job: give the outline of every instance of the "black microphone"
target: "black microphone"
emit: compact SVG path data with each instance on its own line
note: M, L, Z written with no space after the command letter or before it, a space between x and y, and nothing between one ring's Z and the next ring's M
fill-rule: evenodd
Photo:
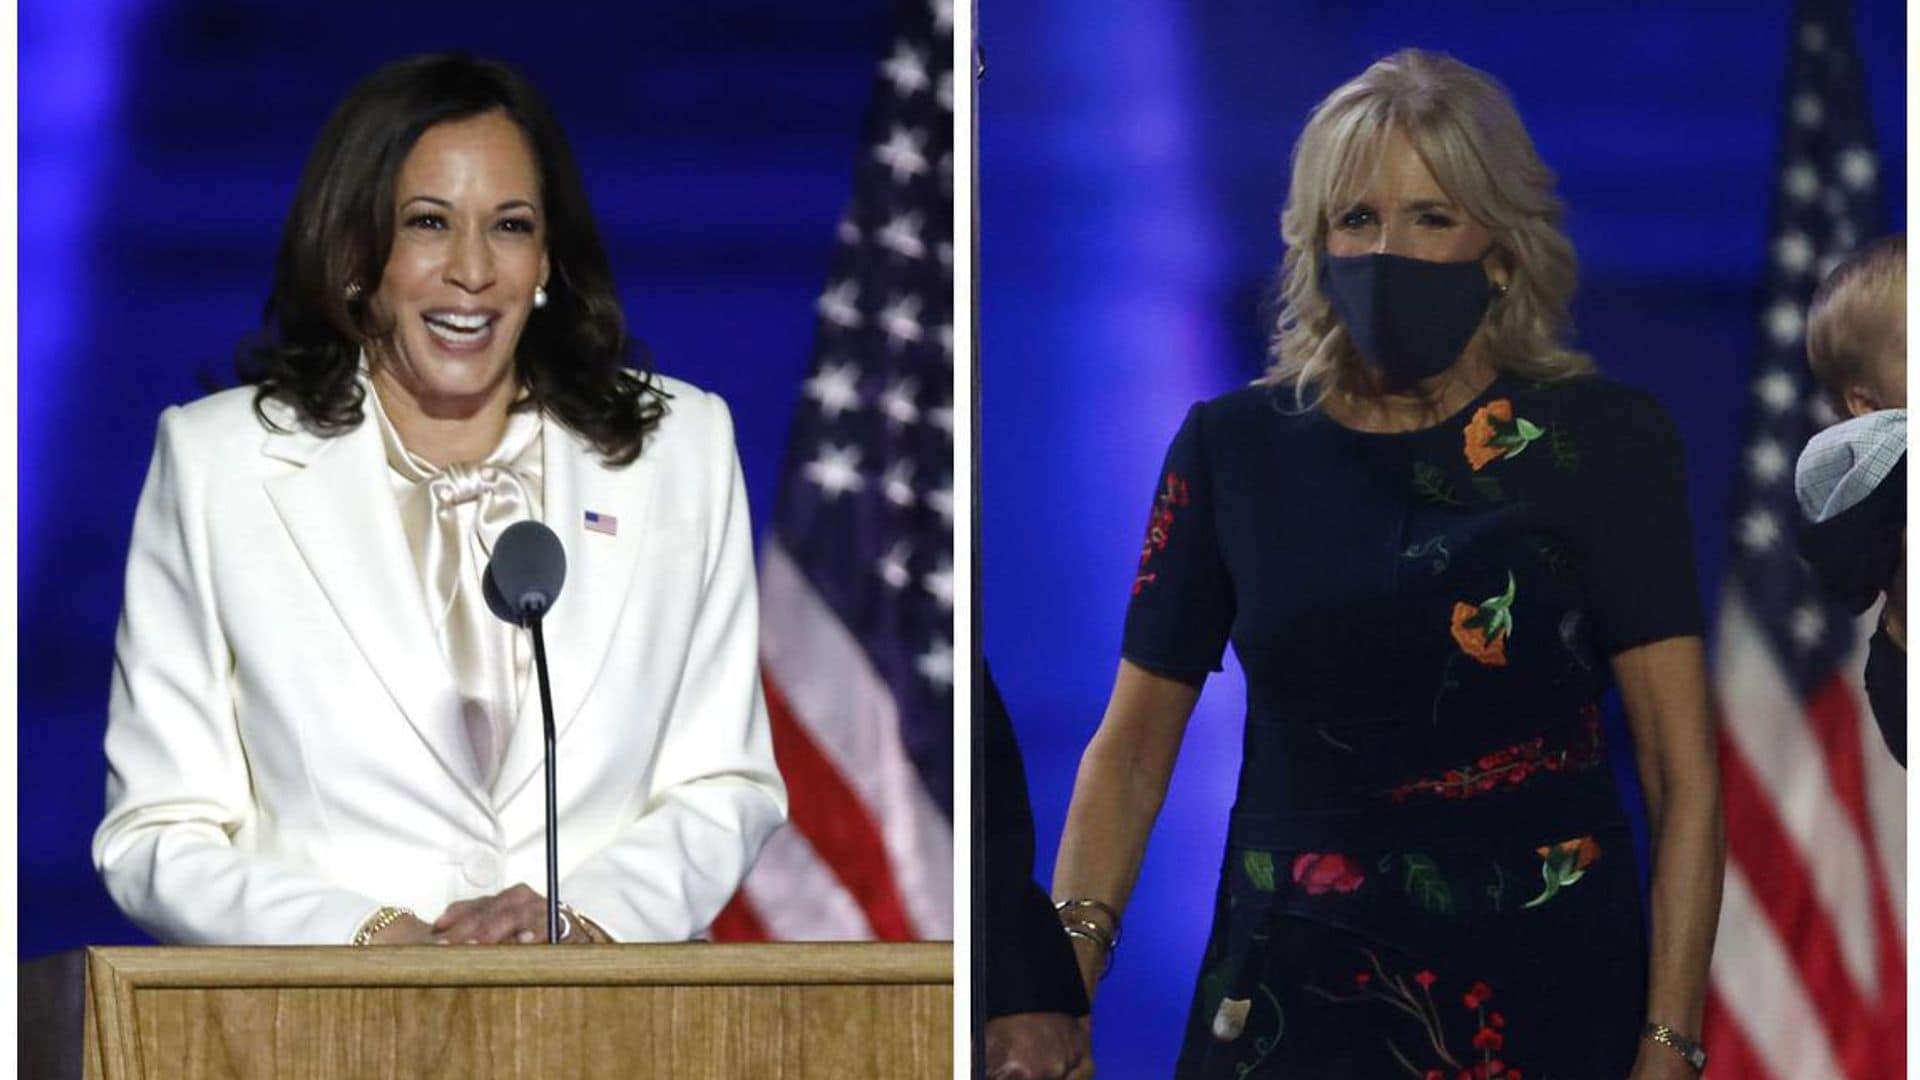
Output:
M551 945L560 941L557 858L557 808L555 766L555 728L543 634L542 621L557 599L565 578L566 560L563 547L553 531L539 522L528 520L511 525L496 539L482 585L487 605L499 618L531 630L544 730L545 759L548 938Z

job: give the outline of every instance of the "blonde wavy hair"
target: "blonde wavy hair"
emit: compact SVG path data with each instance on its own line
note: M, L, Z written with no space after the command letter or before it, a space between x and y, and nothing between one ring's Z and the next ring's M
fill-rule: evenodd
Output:
M1555 192L1555 175L1541 160L1505 90L1489 76L1446 55L1408 48L1378 61L1316 105L1293 151L1289 192L1280 223L1285 253L1280 278L1279 310L1269 352L1273 362L1260 382L1293 386L1301 409L1314 409L1331 389L1362 391L1371 386L1358 353L1319 285L1330 220L1364 175L1384 133L1396 128L1405 134L1450 200L1489 232L1511 271L1507 293L1493 302L1480 332L1495 366L1528 379L1545 381L1593 371L1592 359L1565 344L1571 330L1569 304L1577 281L1573 244L1559 228L1563 208Z

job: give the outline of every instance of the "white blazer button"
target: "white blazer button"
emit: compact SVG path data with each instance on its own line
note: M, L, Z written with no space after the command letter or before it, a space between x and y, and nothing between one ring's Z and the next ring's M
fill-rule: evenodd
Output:
M467 854L462 865L463 874L469 884L478 887L493 887L498 883L500 871L499 860L492 852L482 848L475 848Z

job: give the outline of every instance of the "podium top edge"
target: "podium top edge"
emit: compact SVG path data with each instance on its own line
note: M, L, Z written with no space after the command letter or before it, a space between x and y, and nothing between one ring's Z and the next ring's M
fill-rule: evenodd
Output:
M109 979L139 988L190 988L288 986L491 986L747 985L952 984L953 962L951 942L874 943L865 942L713 944L689 943L584 946L408 946L355 948L346 946L98 947L86 949L94 980Z

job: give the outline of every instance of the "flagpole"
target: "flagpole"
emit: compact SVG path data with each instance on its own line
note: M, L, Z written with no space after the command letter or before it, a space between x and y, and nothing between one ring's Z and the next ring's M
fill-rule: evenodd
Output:
M971 822L970 881L974 902L970 904L972 976L970 983L971 1076L984 1076L985 965L984 960L985 921L977 887L985 881L983 792L985 750L979 718L985 688L983 646L980 477L981 403L979 354L980 326L980 215L978 173L979 85L985 71L983 53L979 44L978 4L970 4L972 77L969 81L969 164L968 173L970 258L968 268L971 283L969 313L970 422L969 485L971 506L969 548L972 613L970 632L971 646Z

